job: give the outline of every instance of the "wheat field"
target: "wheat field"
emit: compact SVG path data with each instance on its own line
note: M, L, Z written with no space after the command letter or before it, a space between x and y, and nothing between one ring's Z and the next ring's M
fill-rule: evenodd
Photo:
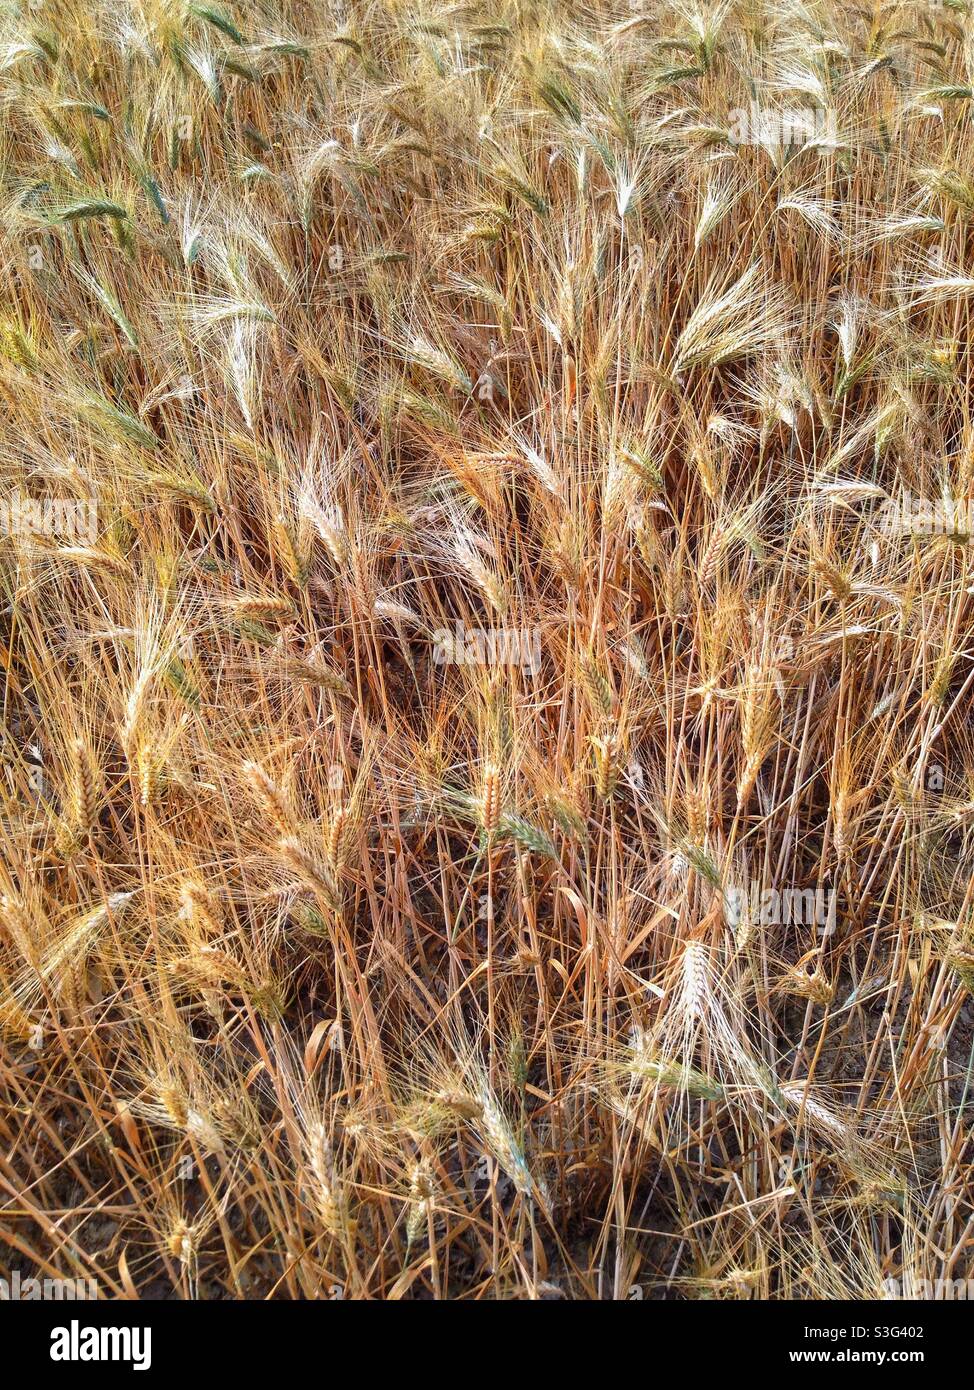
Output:
M3 688L0 887L0 1272L95 1281L101 1298L398 1300L875 1299L973 1275L974 577L974 410L969 310L974 287L974 23L967 3L442 0L4 0L0 28L0 672Z

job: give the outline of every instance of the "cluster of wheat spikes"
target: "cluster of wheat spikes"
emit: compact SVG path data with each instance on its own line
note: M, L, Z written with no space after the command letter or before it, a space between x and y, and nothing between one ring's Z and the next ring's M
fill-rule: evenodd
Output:
M887 522L907 498L967 503L974 494L974 402L968 314L974 287L974 22L963 3L480 0L4 0L0 25L0 394L3 743L0 880L0 1264L98 1282L103 1296L503 1299L879 1297L890 1281L966 1279L972 1248L974 901L974 579L968 534Z

